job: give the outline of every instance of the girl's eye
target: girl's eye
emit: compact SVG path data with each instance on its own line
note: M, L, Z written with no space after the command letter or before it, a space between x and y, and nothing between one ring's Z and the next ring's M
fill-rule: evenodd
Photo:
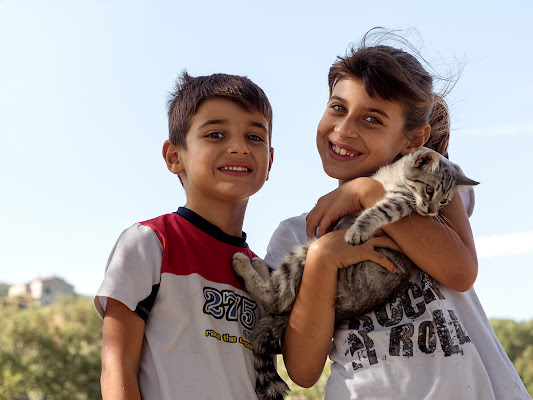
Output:
M377 118L373 116L368 116L364 118L367 122L375 124L382 124L380 120Z
M208 134L207 133L206 137L211 138L222 138L223 136L223 134L219 132L212 132Z
M336 111L341 112L345 112L345 109L342 105L334 104L330 106L332 107L331 108L335 110Z
M253 135L248 135L248 139L252 140L253 141L264 141L264 140L261 136L255 135L251 134Z

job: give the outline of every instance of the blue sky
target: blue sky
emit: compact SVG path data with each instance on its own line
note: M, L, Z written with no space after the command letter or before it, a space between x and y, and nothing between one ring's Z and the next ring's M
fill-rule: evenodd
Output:
M479 256L479 274L475 287L488 316L524 320L533 319L533 215L528 211L533 193L531 184L533 136L533 81L531 74L533 39L529 26L533 8L531 1L483 2L449 1L445 3L416 1L344 2L205 2L70 0L66 1L0 0L0 282L22 283L40 276L59 275L84 294L94 293L102 277L109 252L121 231L135 222L173 211L186 201L177 179L168 172L159 151L167 135L165 104L178 73L186 68L192 76L220 72L247 75L264 89L273 104L275 161L269 182L250 201L244 227L254 252L263 255L270 236L281 220L310 210L319 197L335 188L336 182L324 175L315 147L316 126L327 101L327 72L332 62L373 26L397 29L415 28L420 34L411 38L437 71L446 74L449 67L464 65L462 75L448 99L452 116L451 157L470 177L482 183L476 188L477 206L471 221Z

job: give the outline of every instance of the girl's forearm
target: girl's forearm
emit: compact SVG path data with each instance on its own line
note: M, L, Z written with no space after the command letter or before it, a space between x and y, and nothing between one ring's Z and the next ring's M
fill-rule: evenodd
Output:
M330 347L333 334L335 314L335 302L337 287L337 266L325 263L324 254L321 250L320 242L315 242L308 251L302 282L285 331L282 348L284 360L290 378L300 386L307 387L314 385L322 373Z
M478 266L474 242L470 226L460 198L457 194L450 204L441 210L442 222L415 214L411 215L384 227L384 231L397 243L402 250L416 265L438 281L452 289L459 291L465 291L471 288L476 279Z

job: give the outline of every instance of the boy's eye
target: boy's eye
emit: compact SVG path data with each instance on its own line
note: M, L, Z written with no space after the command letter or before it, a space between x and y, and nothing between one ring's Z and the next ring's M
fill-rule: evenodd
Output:
M253 135L247 135L248 139L249 139L253 141L264 141L264 139L260 136L251 134Z
M206 137L211 138L222 138L223 136L223 134L219 132L212 132L208 134L207 133Z

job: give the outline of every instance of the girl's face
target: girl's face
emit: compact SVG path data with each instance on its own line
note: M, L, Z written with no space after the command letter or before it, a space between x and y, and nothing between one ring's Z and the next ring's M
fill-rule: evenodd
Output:
M403 135L403 128L405 120L400 103L388 101L378 97L371 98L357 79L341 79L336 83L324 114L318 125L317 134L317 147L322 160L324 170L330 177L339 179L341 183L359 177L371 175L380 167L394 161L399 156L409 152L410 141Z

